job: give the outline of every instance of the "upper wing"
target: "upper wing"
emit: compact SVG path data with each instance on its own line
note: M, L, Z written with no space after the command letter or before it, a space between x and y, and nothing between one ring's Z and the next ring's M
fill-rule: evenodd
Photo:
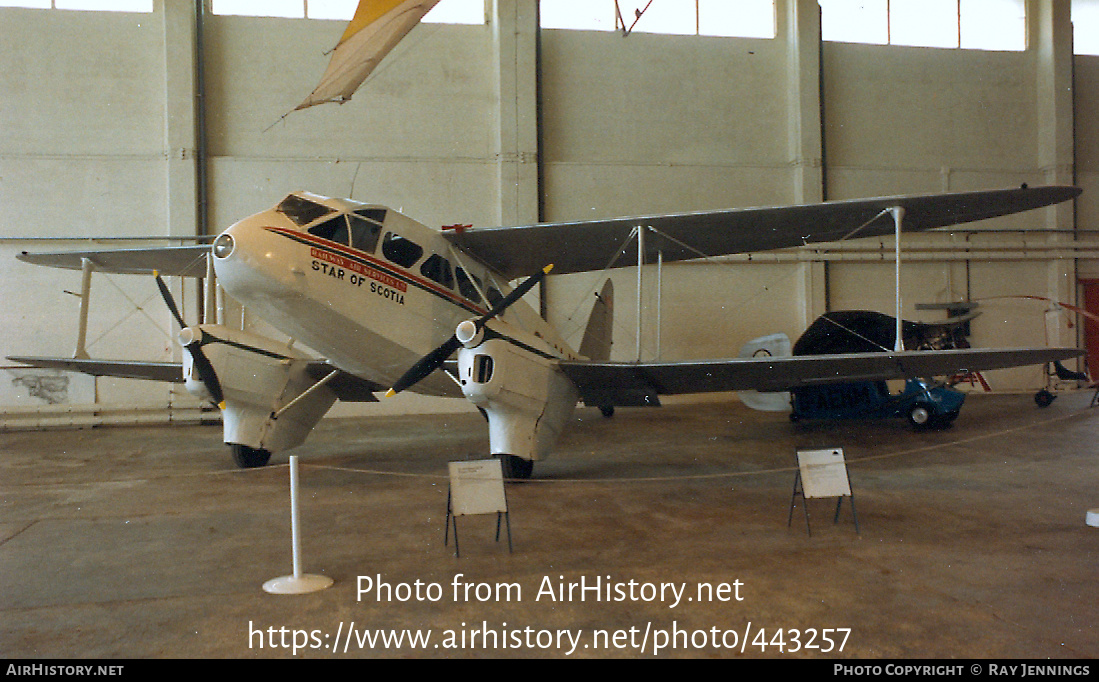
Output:
M126 274L150 274L158 270L162 275L200 277L206 276L206 259L211 247L207 245L190 245L126 249L33 253L24 251L17 255L18 259L28 263L68 269L81 270L85 259L89 260L98 272Z
M899 196L782 207L739 209L467 230L446 235L450 241L511 279L527 275L553 262L555 274L601 270L622 250L635 226L655 228L645 237L647 255L662 253L664 261L760 251L860 237L890 234L896 229L891 214L882 212L895 207L904 208L903 231L919 231L1006 215L1051 205L1076 197L1082 191L1077 187L1051 186L948 194ZM631 265L628 258L618 265Z
M656 363L628 363L561 361L560 368L579 388L581 398L588 405L611 406L659 405L659 395L748 390L774 392L821 384L926 377L1044 363L1079 356L1084 351L1068 348L1044 349L965 349L934 351L877 352L812 356L773 357Z

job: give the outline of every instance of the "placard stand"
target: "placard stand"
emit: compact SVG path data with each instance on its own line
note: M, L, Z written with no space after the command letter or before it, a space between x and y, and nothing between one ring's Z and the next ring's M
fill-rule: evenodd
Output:
M508 540L509 553L513 552L510 528L510 519L508 511L501 463L498 458L484 460L449 462L450 487L448 493L444 545L448 545L448 534L453 522L456 558L460 556L457 523L457 516L497 513L496 539L499 543L502 517L506 523Z
M300 594L309 593L325 589L333 584L333 580L327 576L319 575L303 575L301 571L301 542L299 528L298 484L298 463L297 456L290 456L291 527L292 543L293 574L272 579L264 583L263 588L266 592L276 594Z
M788 519L788 528L792 523L793 510L798 496L802 496L808 535L811 531L807 500L811 498L838 498L833 522L837 524L844 496L850 498L856 534L860 533L856 509L842 449L838 448L817 450L800 450L796 452L798 468L795 478Z

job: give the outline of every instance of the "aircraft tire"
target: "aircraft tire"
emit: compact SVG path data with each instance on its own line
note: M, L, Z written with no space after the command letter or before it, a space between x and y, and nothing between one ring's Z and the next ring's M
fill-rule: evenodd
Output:
M243 469L263 467L267 464L271 456L271 452L263 449L253 448L240 444L230 444L233 459L238 467Z
M1052 404L1056 397L1053 393L1046 389L1042 389L1035 394L1034 399L1038 407L1043 408L1047 407Z
M610 406L600 406L599 409L601 413L604 418L611 418L614 416L615 410L614 406L612 405Z
M534 462L518 456L516 455L495 455L500 458L504 477L505 479L516 480L526 480L530 478L532 474Z
M934 408L929 404L920 402L913 405L910 409L908 415L908 420L911 426L916 430L923 430L929 428L936 421Z

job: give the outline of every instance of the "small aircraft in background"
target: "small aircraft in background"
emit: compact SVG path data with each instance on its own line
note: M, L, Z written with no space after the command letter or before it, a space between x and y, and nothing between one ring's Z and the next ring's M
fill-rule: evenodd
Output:
M378 392L411 390L436 396L465 397L487 416L491 453L502 458L507 478L528 478L534 462L548 456L579 402L609 410L616 406L659 406L661 395L748 390L776 392L835 383L924 377L1050 362L1082 354L1076 348L906 350L655 362L623 362L610 360L613 296L608 280L593 306L581 345L576 350L520 299L548 274L603 270L641 225L649 229L641 258L661 253L665 262L942 227L1039 208L1075 198L1078 187L1025 187L1013 189L840 201L784 207L751 208L476 229L436 230L386 207L298 192L226 229L210 245L19 254L25 262L83 271L82 328L86 327L88 292L93 271L154 275L168 307L181 327L182 364L89 359L79 338L75 358L11 357L21 363L101 375L176 381L222 409L224 437L240 467L266 465L271 453L298 446L335 400L376 401ZM291 345L214 322L186 325L163 279L163 275L204 277L209 302L216 285L296 342Z

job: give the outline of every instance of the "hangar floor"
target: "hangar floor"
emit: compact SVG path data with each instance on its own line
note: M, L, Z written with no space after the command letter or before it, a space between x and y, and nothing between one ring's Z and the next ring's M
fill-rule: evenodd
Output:
M952 429L914 434L903 421L793 425L782 415L754 413L735 403L678 404L657 410L622 410L610 421L584 407L553 457L535 467L535 481L507 485L514 553L494 538L494 516L460 519L461 558L443 542L448 460L478 458L488 449L484 424L478 414L325 421L299 453L301 466L303 570L333 577L335 585L318 593L289 596L266 594L261 584L291 571L287 457L262 470L236 471L215 427L150 427L0 434L0 651L10 658L281 657L630 657L1087 658L1099 655L1099 529L1085 525L1087 509L1099 507L1098 410L1088 408L1089 393L1072 393L1039 410L1028 396L972 396ZM800 503L787 527L797 447L844 447L848 459L860 530L856 532L848 502L834 526L831 500L810 500L811 536ZM408 630L432 637L426 643L370 644L366 637ZM560 593L561 586L581 582L601 589Z

